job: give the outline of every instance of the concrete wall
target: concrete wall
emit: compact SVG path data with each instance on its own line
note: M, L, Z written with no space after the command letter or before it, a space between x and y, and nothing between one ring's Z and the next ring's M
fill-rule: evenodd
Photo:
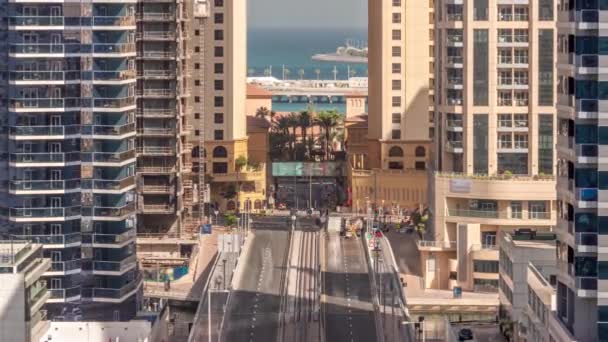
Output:
M125 322L52 322L49 330L40 340L40 342L54 342L58 341L65 342L146 342L151 342L150 336L152 329L151 323L147 321L134 321Z
M26 341L27 337L25 318L25 296L24 279L22 274L0 274L0 342L15 342Z

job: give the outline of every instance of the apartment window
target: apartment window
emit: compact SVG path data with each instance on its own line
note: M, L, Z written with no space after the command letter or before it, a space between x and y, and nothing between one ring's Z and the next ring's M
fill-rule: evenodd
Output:
M223 41L224 39L224 34L223 30L219 29L214 31L214 39L217 41Z
M528 7L527 6L515 6L513 12L513 17L515 21L528 21L529 19Z
M479 21L484 21L488 20L488 0L474 0L474 20Z
M200 47L199 46L195 46L194 48L194 52L197 53L201 52L200 51Z
M514 127L519 128L527 128L528 126L528 115L526 114L514 114Z
M216 141L223 140L224 138L224 131L222 130L214 130L214 140L218 140Z
M528 147L528 136L527 134L523 134L517 133L515 134L514 135L514 148L517 149L527 149Z
M198 69L196 70L200 69L200 63L195 63L194 65L194 69Z
M399 63L392 63L392 72L393 74L397 74L401 73L401 64Z
M508 43L512 42L512 30L510 29L498 29L497 34L498 32L498 42L501 43Z
M529 201L528 204L529 217L533 219L547 219L548 210L547 209L547 202L543 201Z
M200 79L199 81L198 79L194 81L194 85L196 86L200 86Z
M416 161L415 164L415 169L418 170L425 170L426 168L426 163L423 161Z
M544 21L549 21L553 20L554 16L554 0L539 0L539 20Z
M474 156L473 160L474 172L480 174L488 174L488 114L474 114L473 119L474 132L473 143L473 148Z
M393 13L392 16L392 22L395 24L400 24L401 22L401 13Z
M521 201L512 201L510 204L511 214L511 218L520 219L523 217L523 205Z
M512 147L512 134L510 133L499 133L498 136L498 147L501 149L511 149Z
M401 90L401 80L392 80L392 90Z
M512 83L512 75L511 70L500 70L498 74L498 81L499 85L511 85Z
M401 47L397 46L393 46L392 49L392 56L395 57L400 57L401 55Z
M524 174L528 173L528 153L516 153L508 152L506 153L497 153L498 163L497 169L499 174L503 174L507 171L517 175Z
M215 24L223 24L224 22L224 17L223 13L215 13L214 16L214 20Z
M400 140L401 138L401 130L397 129L393 129L392 132L391 136L393 140Z
M224 55L224 50L222 46L218 46L214 47L214 56L217 57L223 57Z
M392 99L392 106L395 107L400 107L401 105L401 97L399 96L393 96Z
M198 130L195 130L195 136L199 136L200 134L200 130L196 129Z
M214 123L217 124L223 124L224 122L224 117L223 113L215 113L214 116Z
M214 162L213 165L213 173L218 174L224 174L228 172L228 164L224 162Z
M514 63L517 64L528 64L528 50L526 49L515 49L514 52Z
M492 260L473 260L473 264L474 272L483 273L498 273L498 261Z
M528 96L529 96L528 92L520 91L515 91L514 94L515 105L518 106L528 106L529 102L529 100Z
M194 102L196 103L200 103L200 97L199 96L195 96L194 98Z
M528 85L528 71L524 70L515 70L513 73L513 81L515 85Z
M223 80L214 80L214 90L224 90L224 84Z
M502 48L498 50L498 63L501 64L511 64L513 59L512 58L512 50L509 48Z
M200 31L199 30L195 30L194 33L195 36L199 36L200 35Z
M401 6L401 0L393 0L392 2L393 6Z
M214 99L214 103L215 107L223 107L224 105L224 98L220 96L216 96Z
M392 123L395 124L400 124L401 122L401 114L399 113L393 113L392 116Z
M198 120L199 118L200 120L200 113L194 113L194 118Z
M554 46L554 35L552 29L541 29L539 32L539 64L538 79L539 85L538 92L538 101L540 106L553 106L554 98L554 84L553 80L554 74L553 66L554 62L553 50Z
M223 7L224 5L224 1L222 0L215 0L214 3L215 6L218 7Z
M526 29L514 29L513 34L513 41L517 43L526 43L529 41L528 38L528 30Z
M512 95L511 91L498 91L498 96L497 100L498 102L498 106L512 106Z
M498 114L497 119L498 117L498 127L503 128L508 128L512 127L512 115L510 114Z
M474 32L474 52L473 89L474 105L479 106L488 106L488 67L489 63L488 56L488 29L476 29Z
M223 63L215 63L214 66L214 70L215 74L223 74L224 72L224 67Z
M552 175L553 173L553 149L554 145L553 136L553 115L549 114L539 114L539 126L538 131L539 141L538 150L539 168L538 172L543 174Z
M401 30L392 30L392 39L395 40L401 40Z

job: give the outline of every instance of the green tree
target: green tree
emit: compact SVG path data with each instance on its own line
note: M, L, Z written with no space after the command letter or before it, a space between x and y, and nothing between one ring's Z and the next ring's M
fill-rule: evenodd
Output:
M261 107L256 110L255 116L259 118L265 118L271 116L271 112L268 108L264 107Z
M248 161L246 157L242 155L238 156L235 161L235 166L238 172L239 171L240 171L247 165Z
M297 130L299 127L299 118L297 113L292 112L287 116L288 120L289 126L292 130L292 133L290 137L290 141L291 161L295 160L295 151L297 140L296 135L297 137Z
M302 143L306 146L308 128L311 127L312 121L312 116L309 111L301 111L298 116L298 120L301 131L302 139ZM305 152L310 155L310 153L309 149Z
M325 160L328 160L329 156L329 146L330 142L331 134L333 130L339 123L341 119L341 116L336 110L320 111L316 118L317 124L322 128L324 135L324 150Z
M226 226L231 227L232 227L236 226L237 222L237 217L233 214L226 214L225 217L225 222Z

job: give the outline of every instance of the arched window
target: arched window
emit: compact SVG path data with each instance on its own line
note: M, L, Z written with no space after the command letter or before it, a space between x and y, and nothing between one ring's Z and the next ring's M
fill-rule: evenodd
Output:
M418 157L425 157L426 153L425 148L422 146L417 146L415 150L415 156Z
M227 151L225 147L221 146L218 146L214 148L213 153L213 157L216 158L227 158Z
M403 157L403 151L400 147L396 146L394 146L390 148L389 153L389 157Z
M199 146L194 146L196 147L193 147L191 154L193 158L198 158L200 153L200 151L199 153L200 149Z

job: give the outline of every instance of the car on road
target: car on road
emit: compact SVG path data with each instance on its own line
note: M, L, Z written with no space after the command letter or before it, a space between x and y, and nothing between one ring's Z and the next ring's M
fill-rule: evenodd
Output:
M458 336L460 342L461 341L469 341L474 340L473 333L471 329L465 328L460 329Z

